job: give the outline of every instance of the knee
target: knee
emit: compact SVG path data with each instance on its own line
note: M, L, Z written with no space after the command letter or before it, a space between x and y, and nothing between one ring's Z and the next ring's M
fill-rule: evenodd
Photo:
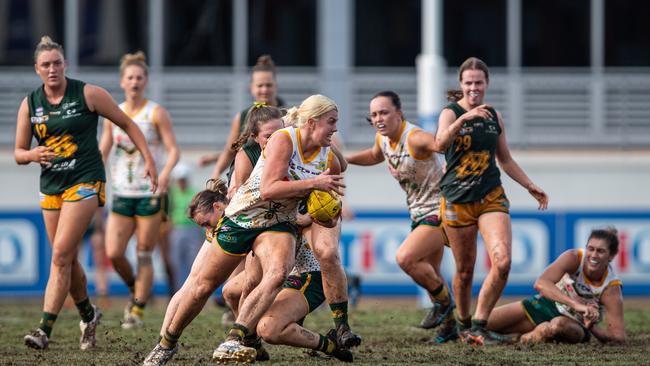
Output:
M329 245L321 245L318 249L314 251L321 265L322 266L327 267L336 266L340 266L340 259L338 247Z
M264 275L262 282L260 284L264 283L267 288L272 289L277 289L281 287L288 276L288 271L281 269L276 269L278 270L273 270Z
M223 289L222 294L224 299L226 303L230 309L236 309L238 308L238 304L241 293L234 288L234 286L230 286L226 285Z
M471 283L473 278L474 273L474 269L473 266L468 266L460 264L457 264L457 268L456 275L460 282L463 283Z
M120 251L115 248L107 247L106 250L106 256L113 262L114 262L125 257L125 253Z
M212 293L215 289L215 287L207 281L203 280L201 280L196 282L191 292L193 298L198 299L207 299Z
M274 317L264 317L258 322L257 329L257 334L266 342L270 344L281 344L281 337L280 335L282 330L278 325L277 321L274 321Z
M511 257L509 256L504 256L499 258L492 263L492 267L498 274L499 278L504 279L502 280L507 280L511 267Z
M62 268L72 268L73 263L75 260L75 255L69 251L65 251L57 249L54 249L52 253L52 261L51 259L52 266Z
M409 273L412 269L415 266L416 262L409 254L410 253L400 250L399 250L396 256L396 261L400 268L406 272Z

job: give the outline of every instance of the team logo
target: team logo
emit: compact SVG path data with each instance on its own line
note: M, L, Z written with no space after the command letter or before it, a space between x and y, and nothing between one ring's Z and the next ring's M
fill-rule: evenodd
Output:
M31 117L31 119L30 119L32 124L37 124L44 123L49 120L49 116L47 115L42 116Z
M69 102L62 104L62 109L65 110L70 109L68 108L74 107L79 103L75 101L76 102ZM68 114L70 114L69 112Z

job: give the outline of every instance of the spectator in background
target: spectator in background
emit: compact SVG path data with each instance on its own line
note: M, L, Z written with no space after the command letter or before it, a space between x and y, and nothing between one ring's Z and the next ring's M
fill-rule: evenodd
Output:
M191 170L186 164L178 164L172 172L172 177L173 181L169 189L171 229L171 243L170 251L174 274L174 292L180 288L189 274L193 261L201 246L202 229L187 216L187 209L193 197L197 192L190 184L190 176Z

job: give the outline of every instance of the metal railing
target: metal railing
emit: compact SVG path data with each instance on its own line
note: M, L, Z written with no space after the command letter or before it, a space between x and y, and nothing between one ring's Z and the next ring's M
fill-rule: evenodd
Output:
M510 74L502 70L492 70L490 87L486 101L494 105L505 117L509 145L520 148L560 148L564 149L597 147L620 148L639 148L650 147L650 73L646 70L607 70L601 74L591 74L588 69L524 70L517 74ZM243 74L233 74L230 69L167 69L163 74L153 75L150 93L170 111L179 144L184 148L219 149L225 142L233 115L243 108L237 101L248 101L248 77ZM412 121L417 122L416 74L413 69L386 69L354 70L345 82L350 98L348 111L341 111L341 130L348 145L353 148L362 148L373 141L373 133L365 119L370 97L379 90L392 89L401 94L405 116ZM0 69L0 148L12 148L14 142L16 114L20 102L25 95L39 85L38 77L29 69ZM316 69L281 70L277 73L280 94L289 105L296 105L308 95L318 92L320 80ZM79 74L72 76L105 87L118 101L123 99L115 69L108 70L80 70ZM455 71L449 71L446 88L457 88Z

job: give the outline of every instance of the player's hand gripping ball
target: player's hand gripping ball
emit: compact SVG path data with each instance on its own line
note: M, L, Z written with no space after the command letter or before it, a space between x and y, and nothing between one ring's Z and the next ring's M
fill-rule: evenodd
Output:
M321 222L327 222L338 217L341 214L342 202L338 194L332 192L331 194L325 191L314 190L307 198L307 210L310 216L314 219Z

